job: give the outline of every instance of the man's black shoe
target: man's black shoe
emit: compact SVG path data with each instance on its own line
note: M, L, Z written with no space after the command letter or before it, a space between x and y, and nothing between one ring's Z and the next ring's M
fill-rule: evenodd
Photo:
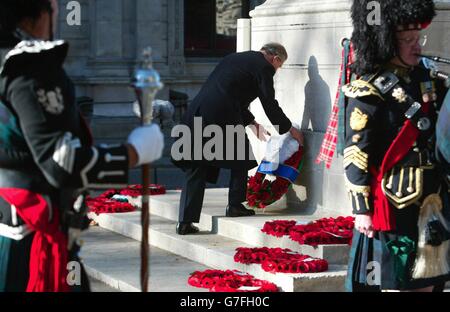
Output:
M178 223L176 229L176 233L180 235L194 234L199 232L199 229L191 223Z
M247 216L251 216L255 215L255 211L253 210L247 209L243 206L245 205L239 204L241 205L232 206L228 205L226 209L226 216L229 217L236 217Z

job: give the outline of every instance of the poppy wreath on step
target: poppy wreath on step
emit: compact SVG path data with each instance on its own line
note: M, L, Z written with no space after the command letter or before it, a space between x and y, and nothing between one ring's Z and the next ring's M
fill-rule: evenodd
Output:
M272 236L279 237L281 237L289 234L290 229L297 224L297 221L293 220L277 220L273 221L269 221L264 224L263 229L261 229L262 232Z
M99 196L95 198L87 197L86 202L87 206L89 207L89 211L97 214L108 213L121 213L132 212L137 209L128 201L127 197L138 197L142 195L142 185L131 185L126 188L121 190L112 189L108 190ZM151 196L166 194L166 191L165 187L161 185L152 184L149 186Z
M275 170L272 163L263 161L258 169L257 173L253 176L249 178L246 198L249 207L263 209L281 199L288 191L290 186L294 183L298 176L301 169L304 151L303 146L300 146L297 151L281 164L277 165ZM275 176L275 180L271 181L265 178L269 174Z
M120 195L128 196L133 197L138 197L142 195L142 189L143 189L142 185L131 185L126 188L120 191ZM149 185L150 195L154 196L157 195L162 195L166 194L166 189L164 186L155 184L151 184Z
M290 228L289 233L290 239L299 243L302 244L314 246L332 244L351 244L354 226L354 217L349 217L327 218L320 219L305 225L296 225Z
M246 264L261 264L262 269L267 272L274 273L289 273L293 274L306 273L314 273L323 272L328 270L328 263L325 259L314 258L310 256L291 251L290 249L272 248L263 247L261 248L237 248L234 258L235 262Z
M86 203L89 208L89 212L95 213L97 215L105 213L119 213L132 212L136 210L136 208L128 202L126 198L118 200L112 198L120 193L119 191L112 189L103 193L99 196L95 198L87 197L86 199Z
M188 284L194 287L209 289L210 292L278 292L278 287L274 284L270 282L254 278L252 275L234 270L233 271L229 270L224 271L220 270L208 270L204 271L197 271L191 274L191 275L188 279Z

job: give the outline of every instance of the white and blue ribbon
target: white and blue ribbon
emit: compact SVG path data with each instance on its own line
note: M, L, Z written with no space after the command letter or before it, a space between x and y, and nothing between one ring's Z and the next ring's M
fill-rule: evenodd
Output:
M293 183L295 182L299 174L299 170L290 166L285 165L281 164L272 163L267 161L262 161L258 169L259 173L272 175L283 178Z

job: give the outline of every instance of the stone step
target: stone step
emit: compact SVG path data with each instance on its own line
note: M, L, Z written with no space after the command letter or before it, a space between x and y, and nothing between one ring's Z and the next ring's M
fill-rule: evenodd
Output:
M259 265L244 265L234 261L235 249L239 247L253 247L245 243L206 231L201 232L197 235L178 236L174 231L176 222L152 215L149 233L151 245L175 254L180 255L205 266L217 269L234 269L249 273L258 278L271 281L277 284L281 290L288 292L306 291L343 291L346 272L344 265L331 265L328 272L308 274L273 274L263 271ZM115 214L89 215L103 228L115 232L138 241L141 239L140 211L131 213ZM121 250L120 254L127 254ZM185 280L189 277L186 274Z
M315 257L323 258L334 264L344 265L348 263L348 257L350 246L346 245L321 245L314 247L307 245L301 245L286 236L279 238L265 234L261 231L266 221L279 220L295 220L300 224L305 224L311 221L324 217L330 217L330 215L306 215L287 209L283 209L282 206L267 208L266 211L257 210L256 215L251 217L231 218L225 217L225 208L227 200L227 189L207 189L205 193L205 198L199 225L198 226L205 231L210 231L219 235L254 246L264 246L273 248L278 247L286 248ZM181 191L173 191L168 191L166 195L151 196L150 209L152 214L173 221L178 221L178 213ZM133 205L139 207L141 203L140 198L129 198Z
M101 293L120 292L122 292L120 290L112 287L101 281L99 281L93 278L94 277L89 277L90 287L91 292L96 293L100 292Z
M140 292L140 243L134 240L99 227L91 227L83 236L84 244L81 250L81 256L87 272L91 279L98 281L107 285L106 287L99 287L94 281L93 290L108 291L108 286L120 291L131 292ZM187 279L191 273L198 270L202 271L209 268L202 265L160 249L155 247L150 247L150 277L149 290L153 292L205 292L208 290L192 287L187 284Z

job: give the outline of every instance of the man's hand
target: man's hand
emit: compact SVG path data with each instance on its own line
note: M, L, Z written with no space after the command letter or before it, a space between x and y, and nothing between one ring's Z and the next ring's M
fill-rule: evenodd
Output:
M267 137L270 137L271 135L264 127L255 121L250 125L252 131L256 136L259 140L264 141L264 142L267 141Z
M372 216L370 215L362 214L364 215L356 215L355 220L355 229L359 231L360 233L364 234L370 238L374 238L374 233L372 220Z
M290 130L290 133L295 140L302 146L304 145L304 137L302 132L298 129L294 127L293 126Z

